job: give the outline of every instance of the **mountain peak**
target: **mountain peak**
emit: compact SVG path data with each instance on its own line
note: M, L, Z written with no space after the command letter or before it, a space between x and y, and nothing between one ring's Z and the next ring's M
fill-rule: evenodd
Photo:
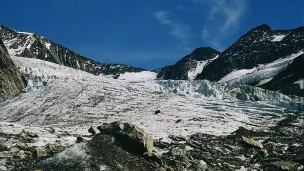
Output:
M200 48L196 48L190 55L194 56L207 55L209 56L211 54L220 53L220 52L210 47L198 47Z
M272 30L270 26L266 24L261 24L263 25L260 25L254 28L253 30L261 30L268 31Z

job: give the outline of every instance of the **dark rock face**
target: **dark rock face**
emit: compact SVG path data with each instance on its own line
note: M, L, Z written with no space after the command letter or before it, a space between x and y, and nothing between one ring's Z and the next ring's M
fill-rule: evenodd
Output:
M294 54L304 49L304 27L300 27L292 30L272 30L269 26L264 24L253 29L240 38L237 42L221 53L219 57L210 64L204 68L204 72L198 75L196 79L206 79L212 81L218 81L226 75L235 70L244 69L249 69L253 68L259 64L264 64L272 62L280 58L282 58L288 55ZM275 36L279 35L286 35L282 40L274 40Z
M291 95L295 94L304 97L304 89L301 89L300 85L298 84L293 84L297 81L303 79L304 79L304 55L300 55L283 71L277 75L269 82L264 85L260 87L272 90L278 90L284 94L287 94ZM303 80L303 84L304 84L304 80Z
M154 71L158 73L158 78L167 79L181 80L185 80L189 79L188 74L189 71L193 70L197 67L198 63L198 62L202 62L205 61L208 63L212 62L207 62L207 61L212 59L216 57L216 56L220 54L221 53L209 47L202 47L196 49L190 54L184 57L176 63L174 65L168 66L156 70Z
M146 70L141 68L136 68L131 66L119 64L105 64L94 61L74 52L71 50L65 47L36 34L18 32L2 25L0 25L0 36L3 40L5 44L12 54L12 55L30 58L35 58L59 64L73 68L78 69L97 75L101 74L110 75L115 75L127 72L138 72Z
M8 53L6 48L3 43L1 39L0 40L0 99L7 96L19 94L22 89L24 86L24 80L17 68L11 59Z

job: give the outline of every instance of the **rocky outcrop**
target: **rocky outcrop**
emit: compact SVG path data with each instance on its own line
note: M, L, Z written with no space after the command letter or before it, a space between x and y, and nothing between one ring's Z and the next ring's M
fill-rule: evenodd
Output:
M144 152L152 153L153 149L153 137L147 133L142 129L132 124L119 121L111 123L102 125L97 128L102 134L108 134L113 135L123 143L122 145L126 147L126 148L130 148L131 146L131 151L133 151L137 153L146 153Z
M13 62L10 57L5 46L4 45L1 39L0 40L0 101L1 99L1 98L13 95L15 95L21 92L21 91L24 86L24 80L22 76Z

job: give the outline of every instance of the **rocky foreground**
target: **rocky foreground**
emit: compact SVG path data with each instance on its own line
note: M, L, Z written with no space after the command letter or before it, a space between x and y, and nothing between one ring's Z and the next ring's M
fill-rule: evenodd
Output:
M150 171L154 170L163 171L191 171L235 170L244 171L249 170L304 171L304 112L296 111L286 112L285 119L281 120L278 124L270 128L267 132L262 130L251 130L241 127L228 136L216 136L198 133L187 137L182 137L170 136L171 142L164 142L160 139L155 139L142 129L132 124L119 121L102 125L96 128L89 128L90 137L81 137L76 135L68 135L74 137L72 145L65 144L57 139L55 144L47 144L41 145L34 142L41 137L25 128L19 133L1 128L0 134L2 143L0 146L0 170L11 170L25 171L29 170L42 171L78 171L89 170L96 171L119 170L123 171L128 170L133 171L146 170ZM51 128L47 128L48 134L55 134L56 130ZM68 136L63 133L59 135L57 130L57 138ZM14 125L5 125L9 127Z

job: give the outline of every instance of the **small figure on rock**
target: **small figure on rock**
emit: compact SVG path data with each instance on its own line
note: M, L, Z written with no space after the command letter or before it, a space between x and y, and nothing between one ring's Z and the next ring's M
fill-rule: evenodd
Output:
M76 143L80 143L84 141L85 140L81 137L77 137L76 142Z
M93 135L97 134L95 133L97 132L93 129L92 125L88 130L88 132L92 134Z
M157 110L156 109L155 114L158 114L162 111L158 110Z

